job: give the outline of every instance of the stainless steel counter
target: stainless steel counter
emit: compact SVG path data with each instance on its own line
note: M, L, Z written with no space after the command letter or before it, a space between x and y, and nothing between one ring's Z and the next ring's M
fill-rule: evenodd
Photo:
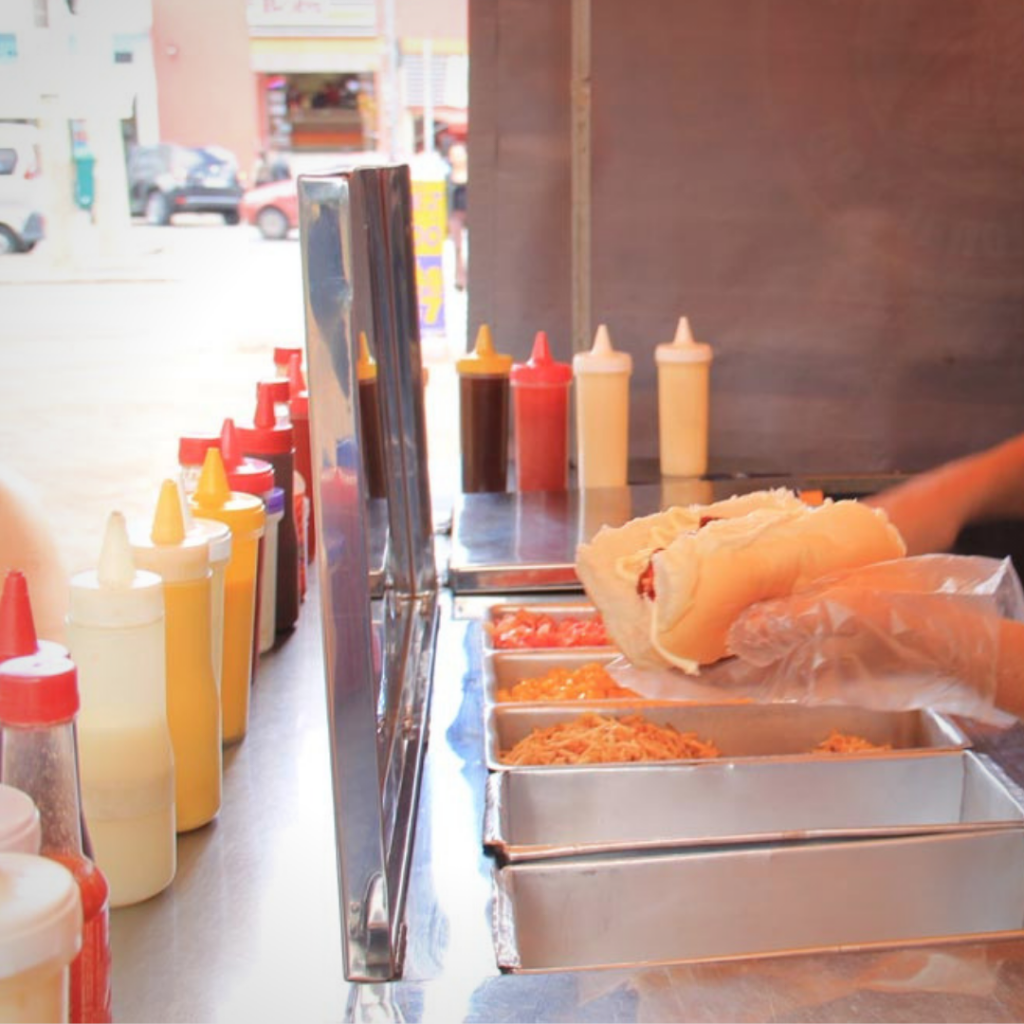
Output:
M485 777L479 623L483 600L443 595L428 743L406 911L406 950L403 980L385 984L349 984L343 978L320 626L314 585L295 633L260 663L248 738L226 756L224 807L215 824L179 840L179 873L172 887L151 902L113 912L114 1010L118 1021L390 1020L621 1021L690 1020L854 1020L1007 1021L1024 1019L1024 941L975 942L883 951L866 950L649 968L503 976L496 969L490 922L491 866L481 843ZM1024 744L1019 727L1007 733L976 731L975 744L992 749L1019 781Z

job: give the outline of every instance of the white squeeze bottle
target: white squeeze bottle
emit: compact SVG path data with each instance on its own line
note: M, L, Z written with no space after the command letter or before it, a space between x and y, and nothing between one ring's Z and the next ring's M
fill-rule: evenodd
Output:
M166 710L165 610L163 581L158 574L135 568L124 516L115 511L109 517L97 570L78 573L71 580L66 639L78 671L81 706L77 724L83 811L94 847L95 860L109 882L111 907L131 905L157 894L172 882L176 868L175 792L173 751Z
M592 349L584 353L577 353L572 360L575 385L578 463L577 476L579 488L623 487L627 481L629 425L629 390L633 359L628 353L614 350L607 326L602 324L597 330Z
M708 457L709 381L712 352L708 344L695 342L687 317L681 317L673 342L656 346L655 357L657 367L660 465L661 476L682 476L699 477L706 473Z

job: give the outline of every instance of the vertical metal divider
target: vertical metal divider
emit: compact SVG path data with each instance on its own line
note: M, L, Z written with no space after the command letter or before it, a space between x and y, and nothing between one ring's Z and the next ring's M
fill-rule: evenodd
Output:
M417 311L407 168L371 168L355 172L299 177L299 204L313 472L311 486L316 512L319 581L345 976L353 981L386 981L400 976L404 949L404 910L425 741L437 613L436 575L423 568L434 563L425 444L418 319L408 320L407 310ZM365 332L378 361L388 489L387 563L383 598L374 606L369 575L370 521L367 479L361 450L357 366L360 330Z

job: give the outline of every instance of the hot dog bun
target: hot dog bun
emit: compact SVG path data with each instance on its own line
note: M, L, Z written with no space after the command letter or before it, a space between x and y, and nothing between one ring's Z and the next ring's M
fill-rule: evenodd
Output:
M646 667L672 665L691 673L727 655L726 636L730 625L745 608L758 601L787 594L828 573L904 556L905 543L882 511L854 501L826 501L812 509L787 490L779 489L738 496L709 505L674 509L633 520L620 528L602 528L591 542L577 548L576 571L588 595L602 613L612 639L635 665ZM638 583L646 571L648 585Z

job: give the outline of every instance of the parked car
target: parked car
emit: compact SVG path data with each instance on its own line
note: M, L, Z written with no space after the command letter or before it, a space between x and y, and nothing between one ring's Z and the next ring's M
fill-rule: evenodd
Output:
M189 147L173 144L133 147L128 160L128 177L131 214L144 216L151 225L168 225L175 214L189 212L208 212L220 214L227 224L238 224L240 219L239 208L243 192L239 179L237 162L230 152L218 147Z
M247 223L257 227L264 238L278 240L286 238L289 232L298 227L298 206L297 181L294 177L261 185L245 191L240 208L241 218Z
M44 235L44 220L41 207L41 189L38 129L26 124L0 123L0 253L28 253Z
M240 210L243 221L258 228L264 238L274 240L285 239L292 230L298 229L298 193L296 177L270 182L246 190ZM373 151L360 151L340 154L315 154L304 158L294 157L290 162L297 174L306 173L323 173L379 164L387 161L381 154Z

